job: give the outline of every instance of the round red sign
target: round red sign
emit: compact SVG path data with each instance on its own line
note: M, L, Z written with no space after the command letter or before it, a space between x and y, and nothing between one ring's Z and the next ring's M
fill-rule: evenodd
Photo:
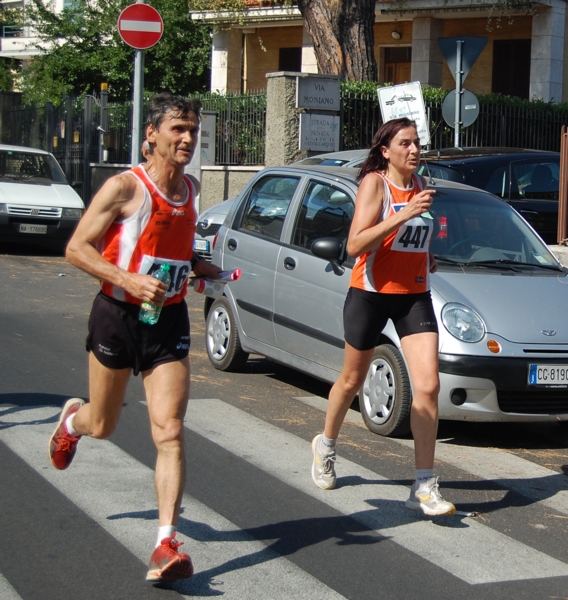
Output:
M119 16L118 21L118 30L122 40L132 47L138 49L146 49L151 47L159 41L163 33L163 21L157 10L147 4L137 3L129 6L124 9Z

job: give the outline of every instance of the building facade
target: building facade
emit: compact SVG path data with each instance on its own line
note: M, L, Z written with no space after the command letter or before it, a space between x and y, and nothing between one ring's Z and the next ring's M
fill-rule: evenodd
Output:
M450 89L456 85L438 44L438 39L465 36L487 37L488 42L467 76L466 87L477 94L497 93L548 102L568 102L568 62L566 38L566 0L510 1L507 10L495 10L500 3L483 0L385 0L376 2L374 33L379 84L418 81L425 85ZM215 27L212 49L211 91L222 93L260 90L266 88L266 73L288 71L319 73L312 42L297 6L248 0L249 7L238 23L231 22L228 15L217 12L192 13L191 17L210 23Z

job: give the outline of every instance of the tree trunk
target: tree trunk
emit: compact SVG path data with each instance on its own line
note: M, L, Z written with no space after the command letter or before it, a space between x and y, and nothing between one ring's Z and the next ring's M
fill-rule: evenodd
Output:
M373 51L374 47L375 0L298 0L298 7L303 17L314 44L314 49L320 73L339 75L345 80L358 81L377 81L377 66Z

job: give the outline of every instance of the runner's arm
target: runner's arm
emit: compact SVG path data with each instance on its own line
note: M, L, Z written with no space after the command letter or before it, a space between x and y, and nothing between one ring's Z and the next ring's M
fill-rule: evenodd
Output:
M384 195L384 182L380 175L373 173L369 173L360 184L356 200L355 212L351 226L347 246L347 253L354 258L379 247L383 240L408 220L427 211L432 201L433 190L423 190L416 194L404 208L383 221L376 223L383 209Z
M112 264L102 257L96 246L115 220L130 216L141 204L144 192L134 177L125 173L110 178L93 198L85 214L79 223L67 246L66 257L70 263L101 281L105 281L123 289L136 298L153 303L162 301L166 292L165 285L152 276L131 273Z

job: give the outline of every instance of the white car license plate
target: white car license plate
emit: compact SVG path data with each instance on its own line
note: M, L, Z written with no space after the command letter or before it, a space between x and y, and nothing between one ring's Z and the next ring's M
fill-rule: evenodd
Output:
M207 240L197 239L195 240L194 241L194 250L198 251L209 252L209 241Z
M23 224L19 224L19 233L40 234L47 234L47 225L41 225Z
M542 385L568 385L568 365L556 365L534 364L529 364L529 384Z

